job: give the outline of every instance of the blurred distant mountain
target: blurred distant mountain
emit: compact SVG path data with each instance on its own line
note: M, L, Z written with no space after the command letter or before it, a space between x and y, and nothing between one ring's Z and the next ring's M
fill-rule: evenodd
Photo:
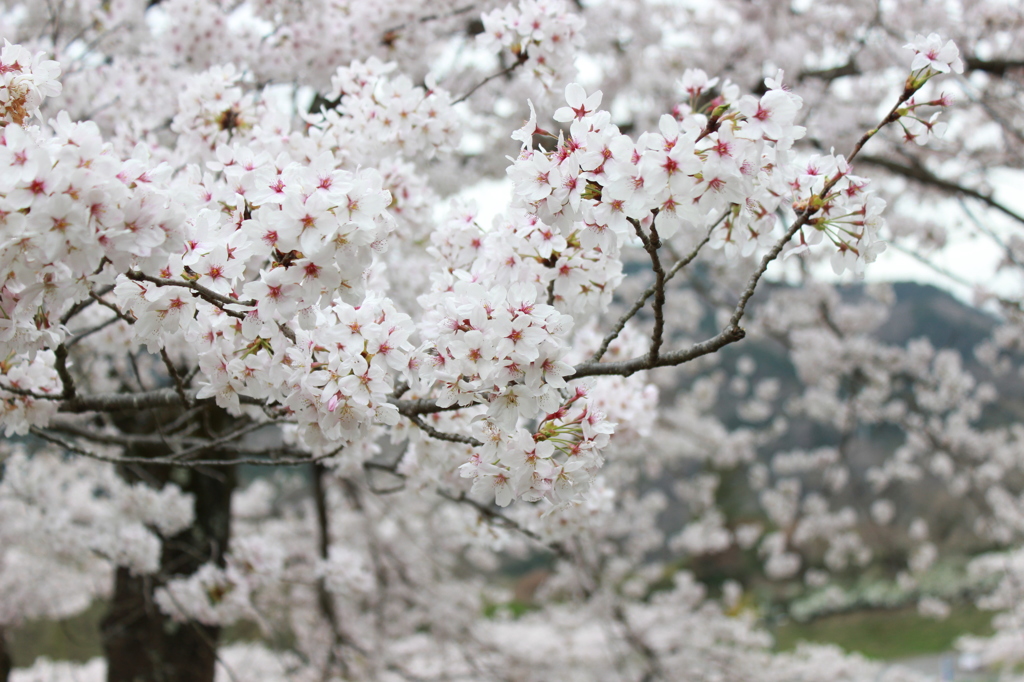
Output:
M896 302L887 322L879 331L876 338L886 343L901 345L914 338L927 337L935 348L948 348L958 350L966 362L973 364L974 347L991 334L998 321L995 317L962 302L947 292L934 286L910 282L899 282L892 285L896 296Z
M927 338L935 349L952 349L960 354L965 368L980 382L992 382L1000 392L999 400L985 412L981 424L987 427L1024 420L1024 383L1015 371L1005 376L994 376L974 358L975 347L990 336L1000 322L995 316L964 303L939 287L909 282L892 283L896 301L887 320L873 335L886 345L903 346L913 339ZM972 526L973 508L962 499L954 499L942 485L928 478L913 484L894 484L885 494L899 500L900 516L904 521L919 515L930 519L934 539L945 549L970 552L981 548ZM875 496L865 481L866 470L885 461L905 439L896 426L864 426L844 440L843 459L851 474L850 484L838 495L827 493L838 507L847 504L864 509ZM732 376L736 361L746 354L758 364L752 380L774 378L780 382L780 405L802 390L786 351L777 341L749 338L723 351L720 368ZM760 458L768 464L775 453L838 446L841 437L833 428L793 418L785 435L760 449ZM744 473L734 476L726 475L718 498L736 519L757 513L756 494L746 486ZM879 532L873 528L864 528L881 554L895 559L904 553L907 541L899 532ZM743 426L736 413L742 399L723 389L715 412L729 429ZM688 514L672 503L663 518L667 531L679 528ZM865 296L863 284L840 288L840 295L850 302ZM694 472L675 471L653 485L669 489L672 480ZM716 556L706 568L713 572L729 572ZM663 387L663 401L674 402L671 390ZM819 487L813 479L804 481L807 488ZM751 305L756 315L757 296Z

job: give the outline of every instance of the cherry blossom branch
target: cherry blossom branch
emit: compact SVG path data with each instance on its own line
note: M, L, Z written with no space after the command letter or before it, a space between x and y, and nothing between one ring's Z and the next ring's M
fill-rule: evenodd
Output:
M862 162L878 166L926 185L932 186L945 191L970 197L978 200L987 205L1024 224L1024 217L1005 205L999 202L990 196L952 181L946 180L934 174L914 160L913 165L904 165L878 156L863 156Z
M58 345L54 352L55 358L55 368L62 385L62 389L61 398L65 400L73 400L76 394L76 388L67 366L68 351L66 345L62 343Z
M236 300L218 293L196 282L186 281L170 280L152 276L136 271L129 270L124 274L130 279L137 281L146 281L161 286L173 286L191 289L208 302L214 305L229 315L241 319L245 319L245 314L225 307L229 305L253 308L257 306L258 302L254 300Z
M707 354L716 352L725 346L743 339L747 333L739 325L745 313L747 305L771 262L778 258L785 246L820 208L811 200L783 236L763 257L759 266L751 275L734 309L732 316L720 333L708 340L695 344L687 349L652 357L652 354L618 362L602 363L591 360L576 366L574 378L603 375L631 376L635 372L659 367L680 365ZM855 145L848 158L850 162L858 155L866 143L882 129L900 118L899 109L916 92L915 88L907 87L890 111L875 128L865 132ZM822 203L844 175L838 172L825 182L823 189L813 198Z
M180 376L165 349L161 346L160 355L162 360L170 376L174 382L176 390L181 401L183 407L187 409L191 406L189 399L185 392L185 387L181 376Z
M412 419L415 415L428 414L447 411L455 411L469 406L454 404L449 406L441 407L437 405L435 399L423 398L420 399L406 400L395 400L391 401L398 409L401 414Z
M60 319L60 324L65 325L75 316L91 305L95 300L91 297L88 299L83 299L72 306ZM114 287L111 284L98 291L97 295L101 296L112 291Z
M617 362L605 363L590 361L576 365L573 379L591 376L629 376L636 372L659 367L675 366L718 351L725 346L743 339L747 333L742 329L730 324L716 336L685 349L662 354L652 363L649 355Z
M426 423L419 414L415 414L409 417L419 428L432 437L439 440L470 445L474 447L480 447L484 444L477 439L469 436L441 431Z
M30 427L30 434L60 447L69 452L97 460L117 464L138 464L194 468L199 467L247 465L262 466L294 466L320 462L335 456L341 451L343 446L322 455L315 456L266 459L254 457L217 460L204 459L183 461L173 457L156 457L152 458L140 457L110 456L90 451L59 438L37 427ZM267 450L262 452L269 456L274 452L281 452L281 450Z
M0 384L0 389L38 399L64 401L58 410L63 413L73 414L89 412L100 412L107 413L181 406L181 397L177 388L163 388L133 393L114 393L83 395L77 395L73 400L66 400L58 395L37 394L26 390ZM416 415L459 410L467 406L457 405L439 407L433 399L423 399L404 400L400 399L392 401L401 414L411 419ZM243 404L268 407L267 401L240 394L237 399ZM214 398L197 399L194 392L186 391L186 399L190 405L213 404ZM183 386L188 386L195 375L194 371L182 379Z
M467 505L473 508L488 521L523 535L540 544L559 557L566 560L572 560L570 552L561 544L544 540L541 536L489 506L481 503L467 496L464 491L455 495L439 487L436 492L442 497L453 502Z
M395 26L384 31L385 36L396 33L411 26L437 20L446 19L470 12L477 6L473 3L444 13L438 13L426 15L418 17L399 25Z
M0 390L13 394L40 400L60 401L64 399L60 394L49 394L37 393L33 391L0 383Z
M76 334L66 342L66 345L69 349L81 341L95 333L99 332L122 319L116 316L111 318L110 318L104 322L82 331Z
M653 271L655 275L654 292L654 301L652 307L654 318L654 325L648 357L651 364L657 361L663 340L664 332L664 315L666 274L662 266L658 252L662 245L655 225L657 213L655 213L650 228L650 238L645 235L640 224L634 219L629 219L650 258Z
M136 393L115 393L78 396L71 400L66 400L60 407L60 412L68 413L133 411L154 408L180 406L180 396L175 388L162 388ZM239 394L240 403L264 406L266 402ZM192 394L189 398L190 403L212 402L212 399L198 400Z
M452 102L453 106L465 101L479 89L489 82L497 78L511 74L516 69L526 63L528 59L527 52L524 50L518 54L517 59L513 64L485 78L460 97Z
M629 320L633 318L644 306L649 298L655 294L656 287L653 283L638 298L627 312L619 318L612 330L603 338L600 346L588 362L599 362L607 351L611 344L620 334ZM708 243L712 231L728 215L724 212L722 217L712 225L704 239L685 257L677 261L666 274L666 283L672 279L675 275L694 260L704 246Z
M125 313L116 305L103 299L103 293L90 290L89 295L91 299L114 312L118 318L130 324L134 324L136 320L134 316L130 313Z

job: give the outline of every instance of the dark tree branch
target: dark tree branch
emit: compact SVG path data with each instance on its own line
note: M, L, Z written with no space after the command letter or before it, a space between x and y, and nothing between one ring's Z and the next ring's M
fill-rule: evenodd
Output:
M653 283L641 295L624 315L620 317L615 326L603 339L601 345L591 358L590 362L599 362L610 346L623 330L625 326L644 306L651 296L655 295L656 287ZM709 241L711 232L725 217L726 213L711 227L703 240L685 257L677 261L668 272L665 280L667 284L675 275L694 260L702 249Z
M94 302L92 298L88 298L78 302L71 307L60 319L60 324L65 325L75 316ZM113 290L113 285L109 285L96 294L101 296Z
M185 386L182 378L177 371L171 359L164 348L160 348L160 354L161 358L167 370L175 385L175 389L184 408L187 409L191 406L190 400L185 391Z
M345 659L340 653L339 648L350 643L349 638L344 634L332 596L327 587L326 576L320 576L317 580L317 589L318 607L331 629L333 642L326 665L325 674L330 673L336 663L342 676L346 677L350 674ZM331 544L327 495L328 469L321 464L312 464L312 481L318 528L318 552L321 559L327 562Z
M1024 224L1024 217L990 196L973 189L939 177L915 160L909 165L901 164L886 158L874 156L863 156L862 162L875 165L923 184L934 187L949 193L958 194L976 199L987 205Z
M74 381L69 372L67 365L68 352L67 347L63 344L59 344L54 352L55 356L55 368L62 385L62 391L61 398L65 400L70 400L74 399L76 392Z
M470 4L444 13L437 13L421 16L401 24L388 29L384 33L385 36L392 34L396 34L403 29L432 21L450 18L473 11L477 4Z
M244 319L245 314L235 310L226 308L225 306L240 306L252 308L257 306L258 302L254 300L237 300L216 292L195 282L163 279L135 271L129 271L124 274L131 280L149 282L161 287L168 286L180 287L190 289L206 301L214 305L228 314L239 319Z
M175 390L170 388L165 388L137 393L97 394L85 396L77 396L71 400L66 400L60 407L60 412L71 413L137 411L153 408L160 408L180 405L180 398Z
M65 344L69 349L81 341L95 333L99 332L122 319L116 316L115 316L91 328L79 332L72 337Z
M729 321L719 334L703 342L695 344L688 349L676 351L652 358L651 354L623 361L608 363L589 361L576 366L574 378L603 375L615 375L628 376L636 372L657 367L678 365L717 351L744 338L746 333L739 325L745 313L746 308L769 264L779 256L785 246L797 232L807 225L810 219L819 209L815 201L810 201L783 236L762 259L760 265L751 275L736 305ZM901 94L897 102L879 125L863 134L847 158L850 163L856 158L867 142L883 128L900 118L899 109L917 90L907 87ZM838 173L827 180L821 192L814 198L823 203L843 175ZM640 233L640 237L647 247L646 237Z
M655 225L656 213L650 228L650 238L645 236L639 222L631 219L636 232L640 238L651 260L652 270L655 274L653 311L654 319L654 325L648 357L652 364L657 362L664 337L664 315L666 274L662 266L658 251L662 244Z
M1009 71L1024 70L1024 60L1016 59L999 59L987 60L972 56L968 56L964 60L965 67L970 70L981 71L1002 77L1006 76Z
M801 71L797 76L797 82L802 82L809 79L818 79L830 82L836 79L849 76L860 75L861 71L857 66L852 56L845 64L839 66L823 69Z
M972 56L966 56L963 61L967 70L985 72L1000 77L1004 77L1010 72L1024 69L1024 60L1016 59L995 59L987 60ZM811 79L818 79L830 82L838 78L849 76L857 76L863 73L856 64L855 60L851 57L845 64L830 68L801 71L797 76L797 81L801 82Z
M480 447L484 443L472 437L460 434L455 434L441 431L426 423L420 414L415 414L409 417L419 428L432 437L439 440L470 445L474 447Z
M124 313L114 304L103 299L101 292L95 292L90 290L89 294L90 298L94 300L101 305L108 308L116 314L118 318L130 324L134 324L136 320L134 316L129 313Z
M341 451L342 446L325 454L316 456L286 457L273 459L256 457L216 460L205 459L183 460L176 456L151 458L126 456L109 456L87 450L36 427L30 427L30 434L58 446L66 451L100 461L116 464L138 464L195 468L202 467L246 465L263 466L294 466L320 462L336 455ZM281 450L260 451L268 457Z

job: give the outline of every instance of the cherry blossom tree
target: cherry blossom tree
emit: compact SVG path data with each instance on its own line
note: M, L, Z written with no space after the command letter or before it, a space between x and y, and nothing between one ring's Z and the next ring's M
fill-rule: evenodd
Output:
M10 675L3 631L29 618L64 618L103 598L110 605L101 627L105 658L73 673L105 680L350 679L919 679L824 646L777 654L736 580L714 587L678 565L732 549L756 557L768 577L819 585L873 561L871 529L904 527L910 548L900 580L911 585L939 554L927 520L901 505L897 492L928 478L963 508L987 554L973 569L999 581L988 602L1005 620L995 639L969 643L994 661L1021 657L1012 639L1021 567L1021 429L1014 420L985 420L1005 383L977 381L958 354L917 340L901 348L877 340L893 298L884 285L849 298L821 274L860 276L892 243L1000 310L1002 323L975 355L994 377L1019 372L1020 297L943 270L937 259L958 219L1004 254L1005 268L1018 277L1021 216L990 189L999 171L1021 165L1019 7L991 1L967 9L910 0L891 3L601 3L523 0L517 4L264 2L16 2L0 11L0 274L0 467L0 680ZM801 384L789 397L748 357L725 356L751 336L781 348ZM517 557L544 563L543 581L520 600L532 608L513 617L501 567ZM865 472L850 464L863 430L898 429L899 447ZM465 195L483 180L506 179L492 223ZM222 645L221 628L245 621L259 629L260 642ZM787 435L815 426L830 438L813 451L785 446ZM20 680L70 676L70 667L40 662ZM686 505L686 521L668 533L661 514L670 503ZM739 480L749 509L728 508L724 488ZM741 396L734 419L720 414L721 392ZM936 196L959 218L930 219ZM252 466L283 473L239 482ZM938 614L949 606L928 596L920 608Z

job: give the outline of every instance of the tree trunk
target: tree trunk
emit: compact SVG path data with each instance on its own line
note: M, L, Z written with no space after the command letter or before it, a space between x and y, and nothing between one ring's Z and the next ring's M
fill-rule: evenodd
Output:
M7 682L13 663L6 646L4 628L0 626L0 682Z
M202 565L211 561L223 567L230 536L231 495L236 483L234 467L173 468L141 466L123 470L121 474L129 480L144 480L151 485L162 486L170 480L195 498L195 520L193 525L173 537L164 539L159 574L148 576L133 575L127 568L118 567L110 609L100 625L108 665L107 682L213 682L220 629L192 621L179 623L162 614L153 599L154 591L169 579L191 575ZM228 454L211 451L207 456L217 459L230 458Z

